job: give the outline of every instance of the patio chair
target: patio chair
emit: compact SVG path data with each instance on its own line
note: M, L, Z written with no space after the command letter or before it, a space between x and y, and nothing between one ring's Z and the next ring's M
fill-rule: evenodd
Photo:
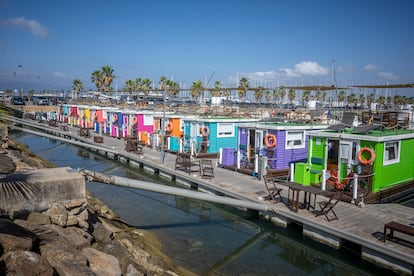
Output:
M331 125L328 128L328 130L341 131L345 129L345 128L349 128L353 126L353 124L356 114L353 112L344 112L343 115L341 122L337 124Z
M338 192L334 193L329 196L329 200L318 202L320 209L316 215L315 216L317 217L323 215L327 218L328 222L332 221L333 220L338 220L338 218L333 208L337 205L341 198L342 193Z
M214 177L214 168L212 162L212 160L208 159L201 159L201 168L202 178L206 178L210 179Z
M278 201L277 200L276 198L278 197L280 198L280 202L283 202L283 199L281 194L282 188L278 187L273 176L269 175L264 175L263 177L267 191L268 191L268 198L269 198L274 202Z

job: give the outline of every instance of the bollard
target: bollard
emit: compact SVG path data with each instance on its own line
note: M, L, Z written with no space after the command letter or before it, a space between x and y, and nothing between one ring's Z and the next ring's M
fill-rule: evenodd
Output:
M351 203L355 204L357 198L358 182L358 175L356 174L354 174L353 185L353 195Z
M326 189L326 171L324 168L322 171L322 179L321 188L324 192Z

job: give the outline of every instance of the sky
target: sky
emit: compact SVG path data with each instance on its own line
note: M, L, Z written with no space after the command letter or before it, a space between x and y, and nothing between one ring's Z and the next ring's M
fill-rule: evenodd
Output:
M277 86L334 85L340 86L414 83L414 15L414 1L410 0L206 0L127 0L120 1L102 0L0 0L0 89L71 90L74 79L81 80L85 89L97 89L90 79L93 71L109 65L114 71L113 89L122 89L127 79L148 78L157 86L161 76L174 80L183 88L190 88L193 81L200 80L208 87L213 87L215 81L221 81L224 87L236 87L241 77L248 78L251 87L263 86L270 89Z

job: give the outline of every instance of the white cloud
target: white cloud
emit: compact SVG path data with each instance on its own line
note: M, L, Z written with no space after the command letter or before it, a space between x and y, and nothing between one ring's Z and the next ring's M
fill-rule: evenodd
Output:
M1 21L1 25L9 27L14 27L26 29L30 31L34 36L41 38L45 38L49 36L49 32L47 28L39 23L38 21L34 20L27 19L23 17L19 17L17 18L12 18Z
M380 67L374 64L368 64L364 66L364 70L369 71L376 71L380 70Z
M379 72L378 71L377 76L386 80L396 80L400 78L392 72Z
M326 75L330 72L329 71L328 69L321 66L316 62L310 61L304 61L300 63L295 65L294 67L294 71L300 75L308 75L312 76L319 75Z

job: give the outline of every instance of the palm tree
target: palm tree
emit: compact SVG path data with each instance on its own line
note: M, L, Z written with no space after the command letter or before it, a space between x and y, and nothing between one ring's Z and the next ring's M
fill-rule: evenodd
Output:
M264 88L260 86L259 85L258 89L256 89L254 93L254 98L255 96L256 102L257 102L261 103L264 93Z
M239 99L243 99L244 100L246 96L248 88L249 88L249 82L247 78L244 77L240 79L238 89L238 93Z
M339 93L337 97L338 105L339 107L339 102L343 103L345 99L345 92L346 91L342 90L340 91L339 92Z
M111 86L114 76L113 74L114 70L109 66L102 66L102 72L104 76L104 86L107 92L108 91Z
M281 86L279 90L280 91L279 96L280 94L280 103L284 104L282 103L284 103L284 99L286 95L286 88L283 86Z
M191 96L196 98L196 102L197 100L197 99L200 95L203 88L202 81L200 80L195 80L197 81L193 81L191 88Z
M102 86L104 82L104 76L102 72L98 70L96 70L92 73L91 77L91 81L95 84L98 91L101 91Z
M306 103L306 107L307 106L309 101L310 101L310 92L309 90L305 90L302 94L302 96L301 100Z
M371 104L375 101L375 95L372 93L368 95L367 98L367 103L369 108L371 108Z
M366 98L363 94L360 94L359 97L359 102L362 108L364 107Z
M277 103L277 99L280 95L280 90L281 89L277 88L275 89L274 89L272 94L274 103Z
M385 103L386 100L384 96L379 96L378 99L378 104L382 107Z
M161 76L160 79L159 84L160 90L164 90L166 86L167 78L165 76Z
M168 95L172 96L174 97L180 90L180 88L177 82L171 80L167 80L165 84L167 91Z
M83 91L83 86L82 82L78 79L74 79L76 80L73 80L72 87L75 92L75 95L78 96L78 94L79 94L82 89Z
M211 91L211 96L214 97L220 97L222 93L222 83L219 81L215 81L214 86L214 90Z
M125 90L129 92L131 95L134 90L135 92L136 83L132 80L129 79L125 81Z
M296 97L296 91L292 89L289 89L288 93L288 97L291 104L292 105L293 105L293 101Z
M271 100L272 95L270 90L266 90L264 94L266 95L264 95L265 97L266 103L269 103Z
M148 95L148 94L151 89L151 87L152 83L150 79L146 78L142 80L141 85L146 95Z

